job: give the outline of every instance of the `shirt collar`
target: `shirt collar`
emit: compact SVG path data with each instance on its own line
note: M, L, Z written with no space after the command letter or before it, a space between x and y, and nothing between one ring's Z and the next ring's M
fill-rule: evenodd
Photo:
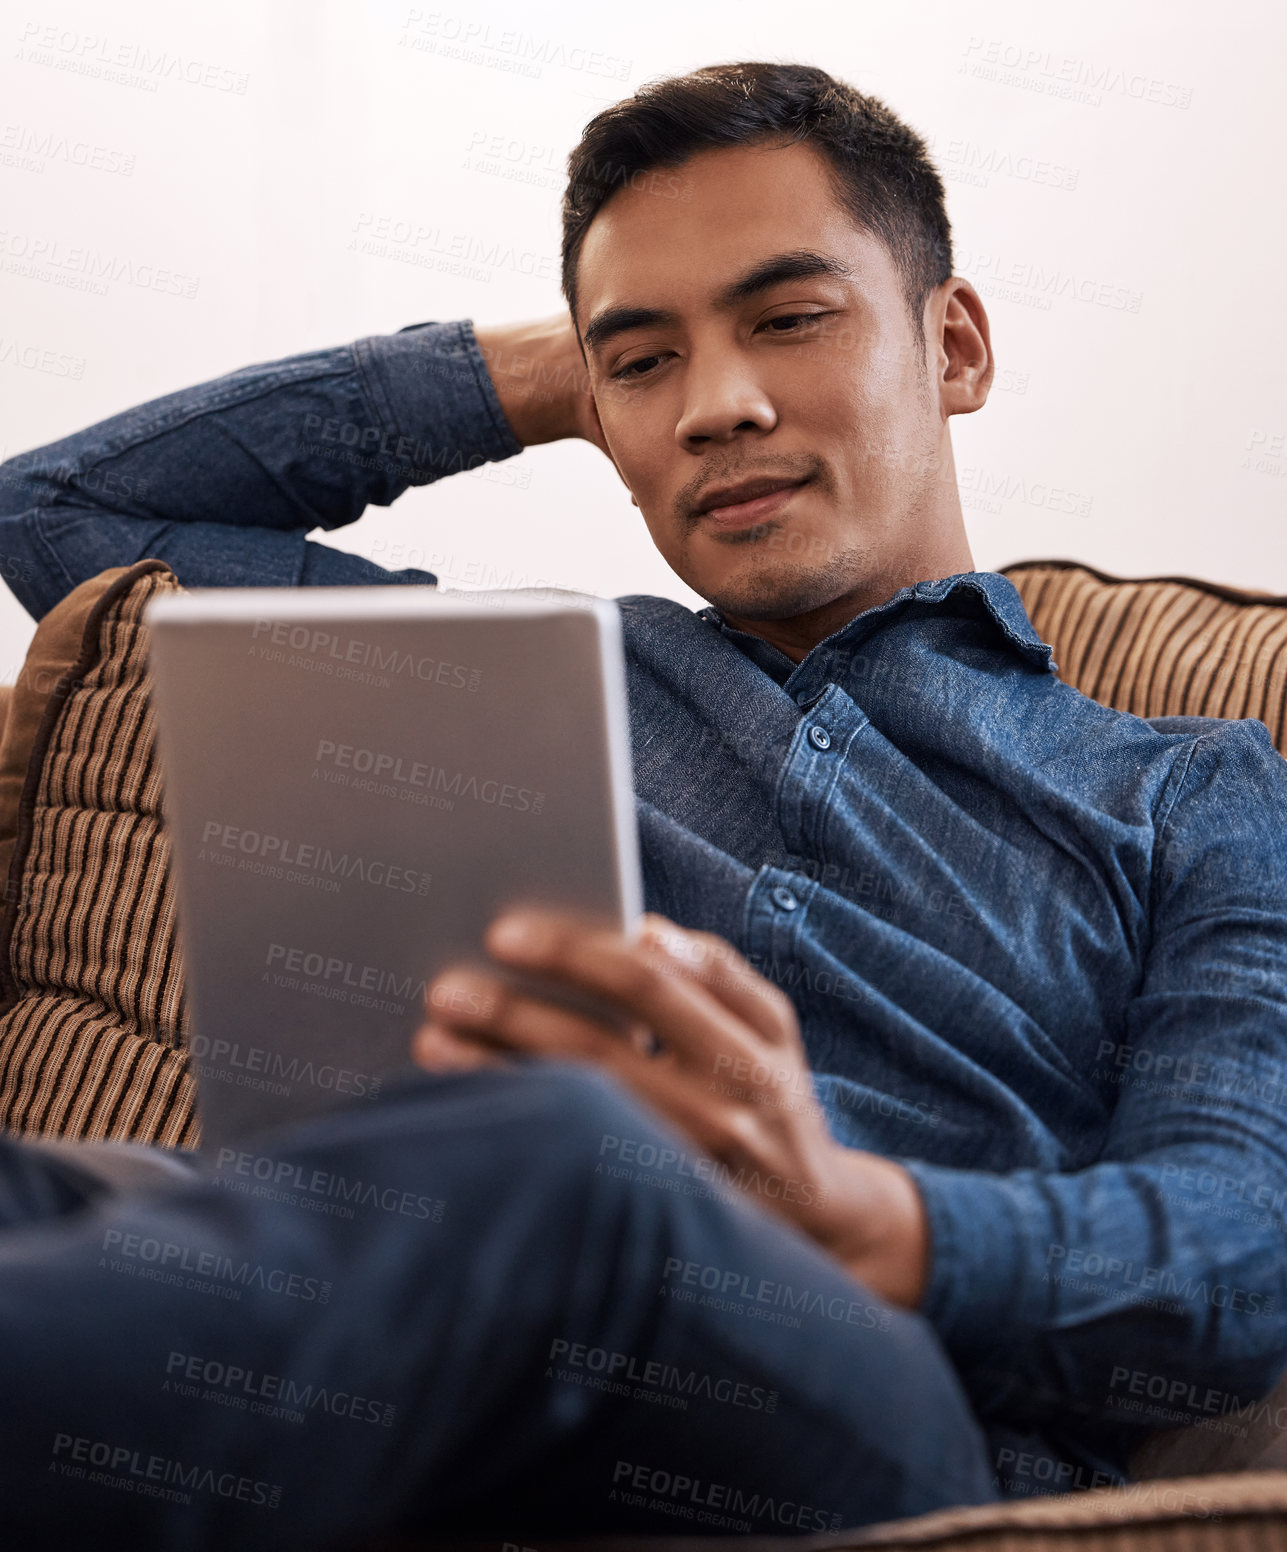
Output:
M1000 643L1031 666L1050 673L1058 672L1052 647L1041 639L1030 621L1018 591L1009 578L995 571L970 571L940 579L921 581L903 588L881 604L862 611L812 649L799 665L761 638L728 625L719 610L709 605L696 613L716 626L780 683L816 660L825 660L831 650L849 646L873 633L914 603L936 607L955 595L998 628Z

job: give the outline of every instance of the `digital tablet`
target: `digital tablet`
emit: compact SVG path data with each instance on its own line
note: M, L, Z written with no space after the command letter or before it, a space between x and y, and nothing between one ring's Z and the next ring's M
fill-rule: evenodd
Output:
M157 741L189 1015L188 1038L205 1154L269 1124L375 1098L391 1074L414 1070L408 1047L425 1014L426 985L451 961L497 966L481 948L484 929L506 906L545 905L574 910L589 923L634 931L642 906L620 616L613 601L547 588L452 594L429 586L207 589L160 595L146 609ZM595 1012L594 1000L572 994L562 1000Z

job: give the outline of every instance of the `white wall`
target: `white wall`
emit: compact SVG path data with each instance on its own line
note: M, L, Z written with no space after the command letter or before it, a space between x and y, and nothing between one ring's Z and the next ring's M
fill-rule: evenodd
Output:
M743 1L727 8L664 0L614 11L597 1L221 0L220 6L178 7L160 0L19 0L0 23L0 456L37 446L141 400L243 365L439 317L492 322L557 310L558 201L566 155L590 116L647 79L726 59L766 57L814 62L886 101L929 138L946 179L961 272L986 296L1000 381L983 413L953 422L959 473L977 566L1029 556L1067 556L1124 574L1188 573L1287 593L1287 402L1282 383L1287 330L1279 283L1284 240L1282 71L1287 50L1287 11L1267 0L1212 10L1191 0L1085 0L1075 8L979 0ZM576 442L531 450L516 462L522 485L485 470L418 490L329 538L342 547L440 572L446 585L565 585L608 595L649 591L697 602L661 562L615 473L593 448ZM191 297L115 282L100 296L16 272L32 241L45 238L191 276ZM14 678L33 624L0 589L0 681ZM471 276L454 273L443 254L460 235L511 255ZM352 245L380 217L432 233L374 256ZM502 157L479 160L494 135Z

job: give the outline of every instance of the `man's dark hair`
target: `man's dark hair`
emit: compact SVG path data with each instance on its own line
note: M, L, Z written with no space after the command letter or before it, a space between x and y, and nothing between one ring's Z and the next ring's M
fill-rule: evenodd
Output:
M923 139L878 99L863 94L814 66L744 61L710 66L683 76L658 79L592 118L568 159L568 185L563 199L562 290L575 317L577 263L588 226L608 198L620 188L641 185L641 175L657 167L675 167L697 151L763 142L810 142L831 164L836 197L858 227L881 238L892 255L914 327L920 333L926 297L952 273L951 234L942 182L929 157Z

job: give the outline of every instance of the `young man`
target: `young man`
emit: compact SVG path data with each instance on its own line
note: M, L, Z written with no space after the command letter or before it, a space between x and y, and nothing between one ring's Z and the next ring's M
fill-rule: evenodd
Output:
M294 1338L277 1310L190 1311L195 1298L132 1285L71 1344L117 1338L136 1310L152 1345L94 1414L102 1438L154 1433L167 1410L147 1390L161 1349L279 1373L299 1362L397 1393L407 1415L395 1468L368 1438L342 1468L398 1522L482 1524L488 1529L816 1529L961 1501L1123 1480L1131 1449L1161 1418L1126 1404L1146 1382L1249 1398L1269 1391L1287 1355L1287 1128L1278 1103L1287 1052L1287 770L1260 722L1135 718L1102 708L1061 683L1010 582L972 567L953 476L948 419L984 404L993 370L987 318L974 288L954 275L942 187L918 139L881 104L808 67L741 63L655 84L597 117L572 155L563 222L567 317L508 329L439 321L241 371L130 411L0 469L13 590L35 616L101 568L156 554L189 586L432 582L309 541L408 488L560 436L583 435L608 452L670 566L710 604L696 613L661 598L623 598L638 811L651 934L634 943L545 914L493 948L617 1000L642 1037L633 1041L459 970L436 982L416 1055L435 1074L378 1110L300 1128L263 1148L417 1176L468 1207L446 1230L360 1233L196 1187L149 1202L99 1203L92 1224L30 1237L26 1276L0 1272L8 1329L46 1363L83 1297L86 1258L105 1234L294 1251L299 1264L342 1267L371 1324L313 1310ZM667 1365L742 1401L663 1411L656 1377ZM223 1447L197 1404L164 1396L184 1440ZM750 1204L688 1190L700 1156ZM90 1434L43 1398L40 1424L71 1440ZM276 1434L272 1446L290 1498L300 1450ZM324 1454L325 1504L352 1507ZM423 1276L431 1308L407 1310L407 1289ZM35 1358L13 1392L34 1407ZM51 1391L71 1419L69 1379ZM16 1178L38 1165L11 1148Z

